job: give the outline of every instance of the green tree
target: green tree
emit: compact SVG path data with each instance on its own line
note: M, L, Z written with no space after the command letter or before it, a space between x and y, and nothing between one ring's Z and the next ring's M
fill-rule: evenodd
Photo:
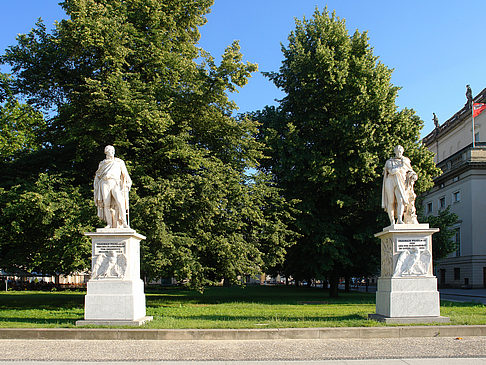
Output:
M281 46L284 58L279 71L266 74L285 94L278 107L268 107L252 116L263 124L259 139L267 144L271 158L261 160L263 170L273 173L286 198L300 200L298 208L301 212L295 223L296 230L302 235L297 244L290 249L285 267L288 273L299 279L331 277L332 295L337 295L337 278L341 276L370 274L377 269L379 250L378 242L372 235L389 224L381 207L381 188L383 167L386 159L392 156L394 145L401 144L419 176L415 191L419 193L432 186L432 178L437 172L430 152L419 143L419 133L423 123L411 109L398 110L395 102L399 88L391 84L391 71L374 56L366 32L349 35L344 21L325 9L322 13L317 9L311 19L297 20L295 29L290 33L287 46Z
M9 161L19 154L36 150L41 147L41 142L40 138L46 126L45 121L41 113L35 110L31 105L19 102L12 94L10 87L10 80L8 75L0 73L0 161Z
M198 27L203 25L212 0L67 0L61 3L69 18L57 23L55 31L49 32L41 21L29 34L18 36L18 43L7 50L1 61L11 66L14 76L12 89L35 107L51 113L43 149L23 160L17 159L0 167L14 181L19 179L18 165L24 166L22 180L46 171L68 179L89 200L93 174L107 144L114 144L118 156L124 159L135 184L131 198L133 227L148 236L142 244L143 268L148 277L174 276L198 287L226 278L234 282L239 275L255 273L264 267L282 259L286 248L292 241L285 214L277 214L271 204L288 210L288 204L279 198L270 182L260 178L254 183L248 180L247 172L262 156L262 144L254 139L259 124L247 117L233 117L236 106L227 95L244 86L257 65L244 62L237 42L227 47L219 62L197 45L199 38Z
M455 235L456 231L453 227L458 221L458 216L454 213L450 211L450 206L445 209L440 209L438 216L420 214L420 222L429 223L430 227L438 228L441 230L433 235L432 256L435 263L458 249L457 244L453 239Z
M82 196L78 188L72 187L69 182L56 176L41 174L33 184L28 183L15 186L7 190L0 188L0 208L2 212L0 216L0 267L13 272L20 271L31 271L51 275L68 274L86 269L90 265L91 251L91 245L89 239L82 233L92 230L96 220L92 213L92 207Z

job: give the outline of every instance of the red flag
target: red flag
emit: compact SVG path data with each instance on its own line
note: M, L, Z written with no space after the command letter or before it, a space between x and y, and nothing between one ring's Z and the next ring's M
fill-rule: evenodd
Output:
M484 103L474 103L473 106L473 117L476 117L483 112L486 108L486 104Z

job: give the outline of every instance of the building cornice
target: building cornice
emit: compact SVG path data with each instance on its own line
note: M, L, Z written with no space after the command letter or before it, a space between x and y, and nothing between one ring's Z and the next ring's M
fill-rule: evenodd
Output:
M422 139L422 141L427 147L433 143L440 137L448 133L463 121L471 116L471 109L465 105L463 108L462 108L444 123L435 129ZM486 102L486 87L472 100L475 102Z

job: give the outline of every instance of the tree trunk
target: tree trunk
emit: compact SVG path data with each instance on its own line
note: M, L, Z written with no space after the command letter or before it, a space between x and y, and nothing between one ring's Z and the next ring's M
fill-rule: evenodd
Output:
M338 290L339 278L336 274L332 274L330 277L330 284L329 293L329 297L338 297Z
M351 279L349 275L346 275L345 278L345 292L348 293L350 292L350 283Z
M327 290L328 288L328 282L327 278L325 279L323 279L322 282L322 286L324 290Z

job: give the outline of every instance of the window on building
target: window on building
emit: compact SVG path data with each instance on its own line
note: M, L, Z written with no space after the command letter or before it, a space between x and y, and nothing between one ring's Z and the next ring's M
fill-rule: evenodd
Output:
M426 212L429 213L427 214L432 213L433 207L432 202L428 202L430 203L427 203L427 207Z
M461 245L460 232L460 228L458 228L455 230L455 234L453 239L456 244L456 257L462 256L461 255Z
M479 132L475 132L474 139L475 137L475 142L480 142L480 137Z
M455 203L460 202L461 198L460 193L460 191L457 191L453 193L453 202Z
M439 209L445 209L446 205L446 202L445 197L441 197L439 200Z
M446 284L446 270L444 269L440 269L440 277L439 284L443 286Z
M456 281L460 280L460 268L454 268L454 280Z

